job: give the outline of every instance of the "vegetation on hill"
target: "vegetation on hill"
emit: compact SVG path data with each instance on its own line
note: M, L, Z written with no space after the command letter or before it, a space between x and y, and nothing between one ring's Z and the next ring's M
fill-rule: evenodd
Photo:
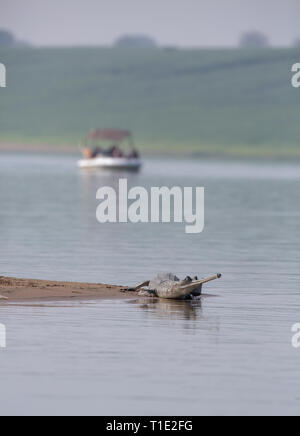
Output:
M8 49L0 48L0 59L7 67L7 88L0 90L0 141L77 145L79 140L91 129L97 127L117 127L131 129L135 136L137 145L150 151L173 152L189 152L214 155L259 156L285 156L300 157L300 92L291 86L291 65L300 61L300 48L290 49L175 50L161 49L151 50L111 48L78 48Z

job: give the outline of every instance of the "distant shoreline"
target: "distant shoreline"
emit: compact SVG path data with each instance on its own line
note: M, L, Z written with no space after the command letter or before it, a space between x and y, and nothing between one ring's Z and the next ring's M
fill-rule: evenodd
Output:
M56 145L36 144L18 143L0 142L0 151L9 152L17 152L40 153L56 153L77 154L81 154L78 148L73 146L63 145Z
M208 146L201 148L201 145L198 149L194 148L170 149L167 147L155 148L151 149L146 147L140 147L140 151L143 156L150 157L189 158L213 160L236 161L256 161L260 160L264 162L268 161L273 162L283 161L287 162L300 162L300 150L290 149L284 150L270 149L270 146L259 148L254 151L249 148L236 149L233 151L224 149L222 150L217 147L211 147L210 151ZM51 154L63 154L76 156L80 157L81 155L79 148L73 145L64 145L41 143L24 143L0 141L0 152L10 153L28 153Z
M129 288L115 285L99 284L53 281L30 279L22 279L0 276L0 295L7 298L7 300L0 300L0 304L24 300L50 300L73 299L126 299L131 298L136 294L129 292L121 292L126 290Z

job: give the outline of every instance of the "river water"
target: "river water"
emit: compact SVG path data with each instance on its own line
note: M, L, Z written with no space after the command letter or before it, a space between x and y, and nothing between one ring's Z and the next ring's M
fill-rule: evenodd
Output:
M300 350L292 347L292 325L300 321L299 287L300 233L299 218L300 166L280 163L247 163L192 160L148 159L140 174L116 174L77 171L75 156L2 154L1 153L0 166L0 275L36 278L98 282L132 285L149 278L157 272L171 271L183 276L189 274L208 275L222 271L223 278L206 286L205 291L209 296L194 302L147 301L142 299L126 301L79 301L24 304L5 304L0 306L0 322L6 326L7 348L0 348L0 408L1 414L212 414L300 414ZM120 177L128 177L128 186L180 186L205 187L205 231L195 235L185 234L184 224L99 224L96 219L96 190L102 186L117 186Z

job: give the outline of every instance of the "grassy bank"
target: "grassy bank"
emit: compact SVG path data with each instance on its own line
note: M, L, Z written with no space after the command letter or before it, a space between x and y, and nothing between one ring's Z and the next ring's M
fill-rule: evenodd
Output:
M285 157L300 158L300 126L298 115L300 108L300 91L292 88L290 84L292 64L300 60L300 49L269 49L256 51L226 50L148 50L144 52L137 50L122 51L115 49L91 48L44 49L28 49L0 50L0 62L7 64L7 89L0 89L0 142L31 143L76 146L79 140L90 128L112 126L131 129L134 133L138 146L150 152L192 153L201 155L232 156Z

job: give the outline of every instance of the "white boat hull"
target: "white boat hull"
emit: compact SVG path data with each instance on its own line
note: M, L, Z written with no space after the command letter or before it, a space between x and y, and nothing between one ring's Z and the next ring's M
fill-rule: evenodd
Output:
M99 157L88 159L83 159L78 161L78 168L101 168L112 169L137 170L141 167L142 164L141 159L131 158L127 158Z

